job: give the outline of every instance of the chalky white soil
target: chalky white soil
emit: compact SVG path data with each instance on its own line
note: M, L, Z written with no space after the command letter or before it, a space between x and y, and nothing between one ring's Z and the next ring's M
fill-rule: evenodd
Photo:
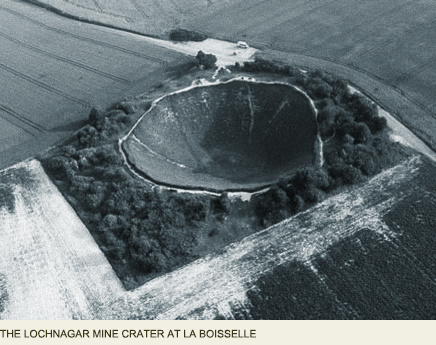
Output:
M422 162L418 156L378 175L363 186L330 198L314 207L261 232L257 233L227 247L220 252L196 261L180 269L152 280L134 291L125 291L107 261L83 224L66 201L47 177L36 160L29 161L0 172L0 184L14 187L15 207L13 211L5 207L0 208L0 297L0 319L6 319L157 319L211 319L220 314L232 319L232 310L247 308L246 291L256 289L256 280L276 266L287 262L298 261L312 267L313 256L324 253L330 246L362 229L366 229L379 233L388 241L396 236L383 221L383 216L398 202L413 192L410 182L418 175ZM325 277L319 276L321 283Z
M0 319L49 319L94 318L106 304L123 291L122 285L114 273L112 268L84 225L70 206L46 175L38 161L32 160L14 166L0 173L0 182L13 188L15 200L15 208L12 213L4 207L0 209L0 273L4 278L3 295L7 296L3 304L3 311L0 315Z

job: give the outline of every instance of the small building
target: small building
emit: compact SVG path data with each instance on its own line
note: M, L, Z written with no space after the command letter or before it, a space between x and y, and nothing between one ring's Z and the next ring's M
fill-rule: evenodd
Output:
M237 47L240 48L246 49L250 47L249 46L246 42L242 41L238 41L237 43Z

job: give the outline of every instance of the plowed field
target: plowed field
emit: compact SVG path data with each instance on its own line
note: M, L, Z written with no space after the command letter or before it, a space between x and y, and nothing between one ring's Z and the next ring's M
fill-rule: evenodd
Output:
M38 153L56 142L69 136L73 130L77 130L87 117L91 106L106 106L126 96L142 93L165 78L165 67L175 59L180 59L183 55L167 49L143 42L107 29L66 19L38 7L14 1L6 0L0 4L0 43L2 48L0 52L0 118L4 126L0 126L0 168L4 168L22 159Z
M434 19L436 14L436 3L427 0L413 1L407 0L395 1L319 0L315 1L301 0L292 1L280 0L266 1L262 0L192 1L185 2L141 0L124 0L117 17L111 9L112 2L77 0L73 3L62 0L39 0L44 4L48 4L69 14L107 24L148 34L157 34L165 36L167 31L177 26L181 26L206 33L213 37L232 41L245 40L251 45L261 48L268 48L273 56L307 67L326 69L343 76L362 89L434 148L436 148L436 85L434 81L436 72Z
M125 291L87 230L42 170L38 162L31 161L0 172L0 227L2 256L0 260L0 319L53 319L86 318L109 319L152 318L162 319L193 318L211 319L216 317L239 318L434 318L434 298L436 294L434 256L435 185L431 177L436 167L428 161L416 157L380 174L361 187L330 198L316 206L283 222L228 246L219 253L212 254L175 271L150 281L134 291Z

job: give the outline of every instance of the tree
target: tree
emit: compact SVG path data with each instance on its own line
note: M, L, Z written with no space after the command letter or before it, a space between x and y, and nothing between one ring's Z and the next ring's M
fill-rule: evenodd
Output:
M198 61L198 63L199 65L204 67L204 69L212 69L216 67L216 65L217 59L215 55L211 54L206 54L202 51L200 50L197 55L196 58Z
M387 126L387 121L385 117L379 116L374 116L368 124L369 127L372 133L376 133L381 131L384 130Z
M105 117L104 113L100 108L96 107L92 107L91 111L90 112L88 120L89 120L89 124L97 129L101 129L103 125Z
M193 31L182 29L178 28L180 29L177 29L171 30L169 36L170 40L175 41L204 41L207 37L206 35Z

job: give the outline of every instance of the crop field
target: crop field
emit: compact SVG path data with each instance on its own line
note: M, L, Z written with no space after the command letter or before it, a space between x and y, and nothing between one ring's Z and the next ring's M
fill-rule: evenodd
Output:
M22 163L0 172L0 250L2 254L0 260L0 319L54 319L93 318L102 306L123 291L122 286L111 267L88 231L70 206L45 174L37 160Z
M339 194L314 207L260 233L255 234L229 246L219 254L211 255L164 276L155 279L133 291L129 299L124 301L128 306L123 305L115 306L105 318L118 317L127 318L131 317L167 319L186 318L267 318L271 319L286 318L429 318L434 318L434 299L436 292L434 258L434 236L433 231L435 215L434 183L428 177L434 172L435 166L416 157L377 176L367 184L350 192ZM399 208L407 212L400 217L401 223L393 224L392 219L398 215ZM424 202L426 207L417 209L414 204ZM419 200L423 191L427 194L424 201ZM161 294L161 286L165 286L166 294Z
M184 0L180 1L174 0L161 1L157 0L49 0L23 0L27 2L39 4L59 12L63 12L74 17L118 27L144 34L161 36L167 34L169 30L178 25L183 25L184 21L194 15L198 15L202 13L212 13L218 9L230 4L237 2L237 0Z
M0 225L2 257L0 261L0 319L91 319L174 319L253 318L257 319L300 318L434 318L434 299L436 292L434 259L436 255L434 234L436 205L434 176L435 164L416 156L378 175L365 184L332 197L312 208L263 231L247 237L180 269L154 279L133 291L124 290L109 264L87 230L35 160L29 161L0 172Z
M434 81L436 70L435 48L436 32L433 28L436 11L436 3L427 0L417 1L404 0L400 1L313 1L301 0L293 1L277 0L271 1L252 0L238 2L213 13L194 17L188 22L187 27L210 34L214 37L235 40L243 39L252 45L301 55L301 59L297 59L302 66L310 64L304 56L315 57L338 63L369 75L396 90L417 106L418 110L403 107L404 101L390 109L411 127L426 133L419 133L436 147L435 128L435 111L436 85ZM370 88L362 88L373 97L384 101L386 91L372 84ZM357 84L361 81L348 73L347 77ZM319 60L318 68L330 67ZM433 123L429 128L428 122Z
M278 267L257 281L258 290L249 292L252 316L257 319L336 319L340 318L379 319L435 319L436 272L435 259L436 200L435 196L436 186L431 177L434 172L434 165L427 164L422 166L409 187L399 190L400 200L383 212L378 229L374 232L366 226L361 226L357 232L333 244L324 252L314 255L308 264L295 262Z
M6 0L0 6L0 19L2 23L0 31L0 77L2 81L0 88L0 111L1 121L6 124L0 127L0 142L5 143L0 150L0 168L6 167L43 150L68 136L82 124L87 117L92 106L106 106L127 96L132 96L143 92L166 78L166 68L171 61L184 59L182 54L129 37L118 34L112 30L69 20L37 7L19 2Z
M254 0L243 1L233 0L216 2L212 1L160 2L148 0L124 0L120 17L109 14L112 4L85 0L66 1L62 0L38 0L38 4L47 4L74 16L147 34L166 36L169 29L179 26L205 33L213 37L232 41L245 40L251 45L264 49L267 56L284 60L305 67L319 68L330 71L348 79L410 128L432 148L436 149L436 87L433 81L436 73L434 17L436 13L436 4L430 0L374 1L359 2L355 0L321 1L298 0L294 1L276 0L272 1ZM127 19L133 5L138 12Z

